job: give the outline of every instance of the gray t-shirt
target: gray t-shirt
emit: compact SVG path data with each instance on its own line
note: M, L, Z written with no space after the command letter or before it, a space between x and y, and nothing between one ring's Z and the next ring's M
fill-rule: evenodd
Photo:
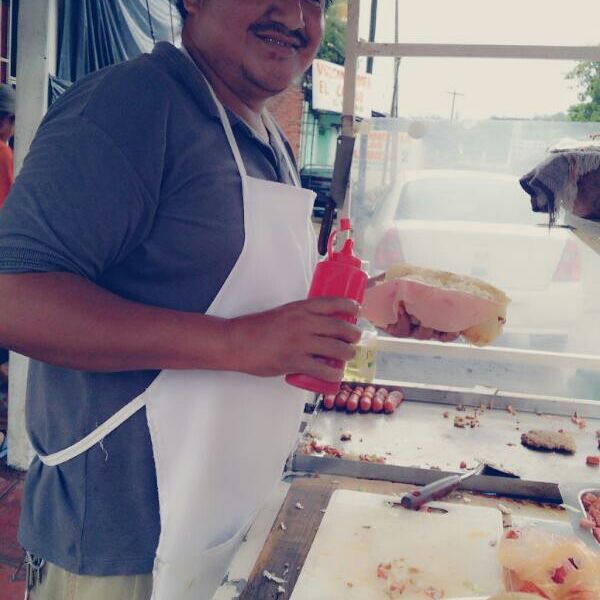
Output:
M0 273L67 272L79 275L120 296L140 303L188 311L205 312L235 264L244 242L243 209L240 178L214 103L196 66L175 47L160 42L152 54L102 70L78 82L49 111L36 136L27 159L0 216ZM88 452L58 467L46 467L35 458L27 475L19 538L24 548L74 573L98 575L137 574L151 572L160 529L155 471L145 411L139 412ZM32 360L27 389L27 426L35 448L41 453L53 453L78 441L144 390L157 375L157 371L99 373L71 370ZM283 155L260 141L242 121L231 115L233 129L249 175L267 180L292 182Z

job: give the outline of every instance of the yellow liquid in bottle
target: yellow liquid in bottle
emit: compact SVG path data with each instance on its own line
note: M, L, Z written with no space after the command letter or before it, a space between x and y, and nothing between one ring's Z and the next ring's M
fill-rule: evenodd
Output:
M370 382L375 378L376 370L376 349L374 344L374 340L366 340L364 335L356 348L356 352L355 357L346 363L343 380L354 382Z

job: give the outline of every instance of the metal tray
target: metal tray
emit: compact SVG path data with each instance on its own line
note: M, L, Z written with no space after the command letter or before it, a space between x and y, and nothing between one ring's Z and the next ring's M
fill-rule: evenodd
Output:
M294 453L292 467L296 471L314 472L423 485L448 474L466 471L459 466L464 460L471 469L481 460L517 474L518 478L484 475L470 478L462 484L462 489L558 503L563 501L557 484L566 482L587 481L592 486L597 473L585 464L585 455L597 453L595 431L600 429L600 403L563 399L496 394L491 390L432 389L428 386L413 386L378 380L373 385L404 390L407 399L392 416L314 410L306 425L306 430L319 435L321 443L335 446L356 457L360 454L372 454L385 457L385 464L381 464L316 455L305 455L302 442ZM563 429L573 435L578 447L577 454L570 456L529 450L520 444L521 434L531 429ZM480 406L489 407L480 418L482 426L472 429L458 429L453 426L453 416L471 414ZM587 419L587 426L583 431L570 421L574 412ZM340 442L341 431L352 432L352 441ZM505 408L510 404L517 412L513 417ZM462 404L467 412L456 410Z

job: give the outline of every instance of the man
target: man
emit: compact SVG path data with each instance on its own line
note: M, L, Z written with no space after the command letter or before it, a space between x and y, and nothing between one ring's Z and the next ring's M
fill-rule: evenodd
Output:
M210 598L257 510L278 478L297 431L303 403L303 393L283 383L282 374L299 372L334 381L341 374L316 356L348 360L361 333L334 315L357 313L355 303L338 299L304 301L311 272L310 194L295 187L288 147L263 111L267 99L283 90L309 66L322 39L325 4L319 0L184 0L183 52L163 42L153 53L94 74L77 83L49 110L0 217L0 343L31 357L27 398L28 431L37 454L27 476L19 538L43 576L29 593L33 599L147 599L153 591L158 600ZM116 415L121 422L115 430L97 429ZM92 443L88 448L72 447L85 438Z
M31 357L27 395L28 431L37 454L28 472L19 537L41 579L33 574L32 599L199 600L211 598L256 513L280 477L283 464L294 443L304 403L303 392L285 384L282 375L299 372L334 381L342 374L318 357L348 360L361 333L338 315L357 315L357 305L342 299L304 300L312 273L315 243L309 217L314 195L298 187L290 150L264 109L266 101L301 75L314 57L323 34L325 0L183 0L183 50L161 42L152 54L100 71L78 82L49 110L0 217L0 343Z
M1 208L11 188L13 181L13 154L9 144L10 139L14 136L15 114L15 91L12 86L5 84L0 84L0 208Z

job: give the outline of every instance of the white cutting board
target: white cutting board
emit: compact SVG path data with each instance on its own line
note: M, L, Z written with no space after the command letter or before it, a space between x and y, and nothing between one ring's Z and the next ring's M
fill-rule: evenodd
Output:
M445 591L444 600L492 595L503 591L502 571L497 558L497 545L502 535L502 519L500 511L495 509L433 502L430 506L447 510L447 514L416 512L388 505L400 498L347 490L336 490L332 496L290 600L388 600L396 598L403 600L430 600L424 590L430 587ZM392 563L387 579L377 577L378 566ZM402 594L389 592L393 583L408 584Z

